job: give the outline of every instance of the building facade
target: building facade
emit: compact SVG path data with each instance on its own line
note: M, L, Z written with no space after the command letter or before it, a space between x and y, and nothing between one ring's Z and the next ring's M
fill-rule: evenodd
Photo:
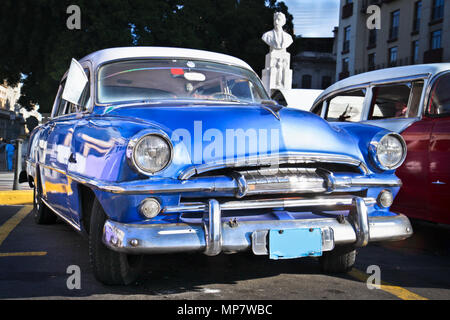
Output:
M15 109L16 104L21 94L21 88L22 84L20 84L15 87L8 86L6 82L3 82L3 84L0 84L0 109L14 111Z
M293 79L292 83L294 88L309 89L324 89L326 88L335 82L336 60L336 56L333 50L334 38L299 38L295 41L300 42L298 52L292 59Z
M0 137L8 140L12 140L25 133L24 126L24 120L23 115L19 112L20 106L17 102L21 94L21 84L15 87L8 86L4 81L0 86Z
M450 0L341 0L340 7L339 27L337 33L337 58L336 79L340 80L352 75L373 70L396 66L450 61ZM367 12L370 5L376 5L379 9L379 17L376 11Z

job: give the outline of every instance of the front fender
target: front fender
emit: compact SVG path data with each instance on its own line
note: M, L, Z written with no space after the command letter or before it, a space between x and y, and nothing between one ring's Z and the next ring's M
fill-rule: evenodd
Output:
M366 164L370 170L374 173L379 173L394 174L396 170L387 171L383 171L378 168L369 152L369 148L370 144L374 137L378 135L383 135L387 134L391 132L383 128L375 126L365 124L355 123L349 123L337 122L330 124L333 126L349 133L355 140L360 150Z
M167 128L162 129L160 125L154 124L152 125L145 122L135 121L132 119L120 117L104 117L95 116L80 121L74 129L72 144L72 152L76 160L68 165L68 174L74 174L89 179L118 182L144 179L149 178L134 171L127 162L126 155L127 146L130 139L139 132L153 127L157 130L163 130L169 137L173 136ZM171 141L173 145L173 150L174 154L172 163L164 170L157 177L175 177L181 169L192 164L189 154L181 141Z

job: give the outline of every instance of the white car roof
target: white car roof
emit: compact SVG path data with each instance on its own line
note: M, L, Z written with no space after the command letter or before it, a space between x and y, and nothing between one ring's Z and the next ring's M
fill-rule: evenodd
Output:
M340 90L349 87L360 85L373 82L382 81L399 78L410 77L418 75L428 75L431 77L439 73L450 70L450 63L437 63L431 64L414 65L390 68L382 69L374 71L358 74L337 82L322 92L313 104L315 104L324 97L337 90Z
M137 46L135 47L123 47L111 48L98 51L92 53L79 60L79 62L89 61L93 64L93 68L96 69L98 65L110 61L122 59L135 58L176 58L180 59L183 58L197 60L205 60L228 64L238 66L253 71L251 67L245 62L238 58L223 54L201 50L180 48L168 47L153 47Z

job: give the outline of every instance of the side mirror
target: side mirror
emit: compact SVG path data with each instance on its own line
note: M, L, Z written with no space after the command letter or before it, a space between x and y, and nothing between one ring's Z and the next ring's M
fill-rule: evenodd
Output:
M28 176L26 171L24 170L22 170L19 175L19 183L29 182L28 181Z
M63 99L78 106L80 105L80 101L82 97L84 89L89 81L83 68L79 63L79 62L74 59L72 59L71 63L66 80L64 90L62 94L62 99Z

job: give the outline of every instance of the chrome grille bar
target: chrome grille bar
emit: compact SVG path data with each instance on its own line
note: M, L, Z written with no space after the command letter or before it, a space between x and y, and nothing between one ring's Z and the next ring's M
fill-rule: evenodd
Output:
M359 168L362 174L368 174L369 171L366 165L358 159L344 155L316 153L290 152L292 153L258 156L252 156L239 159L233 159L197 165L191 166L182 171L179 176L179 180L186 180L197 174L220 169L227 168L251 167L264 166L268 166L277 167L282 164L296 164L319 163L328 163L345 164Z
M265 194L271 193L275 194L280 193L285 193L287 189L292 193L296 192L303 193L322 193L327 191L326 181L316 173L316 168L282 168L274 169L266 168L258 170L237 171L245 180L247 185L246 192L247 195Z
M300 198L265 199L261 200L250 200L228 201L220 204L221 211L232 210L265 209L282 208L321 207L346 206L352 206L354 197L349 197L324 197L308 199ZM186 203L181 203L177 206L168 206L163 209L164 213L195 212L204 212L207 208L207 204L200 202L188 202ZM369 197L362 199L366 206L374 205L377 202L375 198Z

